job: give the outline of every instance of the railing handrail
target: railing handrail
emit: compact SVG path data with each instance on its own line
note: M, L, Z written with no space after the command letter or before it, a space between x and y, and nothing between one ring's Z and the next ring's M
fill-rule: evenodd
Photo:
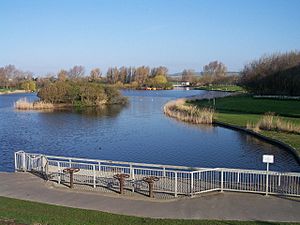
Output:
M58 161L68 163L71 159L71 162L89 165L96 165L94 164L81 163L84 162L104 163L120 165L125 168L130 166L134 166L136 170L137 169L164 169L170 172L188 172L193 173L209 171L217 171L230 172L243 173L247 173L266 174L265 170L240 169L236 168L205 168L197 167L179 166L159 164L142 163L128 162L124 161L104 160L93 159L73 157L56 156L40 154L41 153L27 153L25 154L36 156L42 156L46 157L50 161ZM271 175L282 175L295 176L300 177L300 173L290 172L273 171L269 171L268 174ZM21 153L25 151L18 151L14 153L16 154ZM179 171L177 170L182 169L186 171ZM174 171L170 169L178 169ZM112 165L104 165L107 166L114 166ZM75 162L80 161L82 162Z
M162 168L181 169L190 171L194 171L212 169L216 169L214 168L207 168L193 167L183 166L179 166L164 164L157 164L145 163L141 163L122 161L108 160L92 159L84 158L72 157L58 156L48 155L44 155L46 158L50 160L55 159L63 160L80 161L90 162L99 163L104 163L121 165L125 165L140 166L145 167ZM25 154L36 155L42 155L44 154L31 153L27 153Z
M225 168L203 168L140 163L117 161L55 156L19 151L15 153L15 171L31 171L40 172L46 175L51 175L53 181L57 181L58 183L65 182L65 176L61 169L68 167L77 167L81 169L81 172L74 175L77 179L76 182L80 184L92 185L94 189L98 185L106 184L106 178L111 179L117 173L125 173L129 174L131 179L138 181L141 177L156 176L161 177L160 182L156 187L155 191L163 193L172 193L176 198L178 194L190 196L199 193L203 193L217 190L222 191L237 191L244 192L286 195L300 197L300 173L258 170ZM128 188L134 188L135 183L130 183ZM141 190L145 191L142 186L137 188Z

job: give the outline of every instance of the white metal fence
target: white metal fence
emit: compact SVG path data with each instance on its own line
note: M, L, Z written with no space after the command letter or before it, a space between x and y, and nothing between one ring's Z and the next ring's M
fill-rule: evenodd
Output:
M71 167L80 168L79 172L74 174L74 184L89 185L94 188L99 187L113 188L118 186L118 182L112 176L119 173L125 173L131 176L125 181L125 188L134 191L148 191L148 185L143 180L144 177L155 176L160 180L154 183L154 192L171 194L175 196L182 195L191 196L202 193L214 191L231 191L261 193L279 195L287 195L300 197L300 173L290 173L269 171L253 170L218 168L211 169L203 168L195 168L179 166L137 163L104 160L100 160L77 158L53 156L38 154L26 153L22 151L15 152L15 171L24 171L37 172L44 175L49 179L60 183L69 182L69 178L68 174L63 173L63 169Z

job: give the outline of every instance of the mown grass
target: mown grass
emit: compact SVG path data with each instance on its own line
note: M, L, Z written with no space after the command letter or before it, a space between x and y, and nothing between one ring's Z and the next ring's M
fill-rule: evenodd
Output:
M274 112L275 114L280 116L283 121L289 122L296 125L300 125L300 101L294 100L287 100L265 99L257 99L252 97L248 95L242 95L240 96L233 96L222 98L216 99L216 103L217 104L213 105L213 101L203 100L188 103L191 104L196 105L199 107L211 107L215 108L217 112L214 119L217 121L237 126L246 127L248 123L256 124L260 121L263 115L268 112ZM272 131L262 130L258 132L264 135L284 142L298 150L300 156L300 135L291 133L284 132Z
M199 86L194 89L197 89L202 90L219 91L237 92L245 92L245 91L242 87L235 85L213 85L211 86Z
M237 96L233 96L217 99L216 100L216 105L214 106L212 101L204 100L196 101L195 104L201 106L215 107L220 112L226 112L224 113L233 112L243 113L256 114L263 114L267 112L273 112L277 114L282 116L295 117L300 117L300 100L287 100L265 99L258 99L248 95L239 95Z
M164 219L155 219L118 215L109 213L65 207L45 204L26 201L13 199L4 197L0 197L0 223L6 219L13 219L17 223L29 224L58 225L97 225L101 224L112 225L155 225L195 225L230 225L228 224L237 225L239 224L244 225L282 225L295 224L297 223L269 222L251 221L247 222L237 221L227 221L205 220L186 220Z

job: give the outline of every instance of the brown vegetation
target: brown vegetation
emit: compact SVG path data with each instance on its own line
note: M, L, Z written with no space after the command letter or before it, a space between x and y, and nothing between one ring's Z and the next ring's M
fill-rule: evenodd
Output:
M247 128L255 131L258 132L261 130L272 131L283 132L287 133L300 134L300 126L298 126L288 121L286 121L281 118L277 116L276 117L274 113L267 113L255 124L248 123L247 126Z
M36 110L53 109L54 107L55 106L51 103L47 103L42 101L30 102L25 98L21 98L23 99L20 99L14 103L14 108L20 110Z
M300 95L300 51L293 51L288 53L280 54L276 54L268 55L264 56L257 60L253 61L244 67L241 79L240 84L249 91L256 94L261 95Z
M210 108L199 108L195 106L187 105L185 105L185 100L183 99L179 99L179 100L168 102L164 107L164 113L168 116L178 119L182 121L189 122L197 124L212 124L213 122L214 110Z

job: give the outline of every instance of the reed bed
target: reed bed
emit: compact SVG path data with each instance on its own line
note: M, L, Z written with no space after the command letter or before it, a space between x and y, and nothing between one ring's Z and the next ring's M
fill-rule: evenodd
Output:
M168 116L172 117L185 122L189 122L197 124L212 124L213 122L214 110L209 108L200 108L195 106L187 105L185 104L185 100L181 99L178 100L169 102L164 107L164 113Z
M247 126L248 129L251 129L257 132L258 132L261 130L271 131L275 131L289 133L300 134L300 128L299 124L298 126L294 124L289 121L286 121L281 118L273 113L267 113L255 124L248 123Z
M29 102L26 98L22 98L20 99L14 103L14 108L20 110L36 110L53 109L54 107L55 106L51 103L43 102L44 101Z

